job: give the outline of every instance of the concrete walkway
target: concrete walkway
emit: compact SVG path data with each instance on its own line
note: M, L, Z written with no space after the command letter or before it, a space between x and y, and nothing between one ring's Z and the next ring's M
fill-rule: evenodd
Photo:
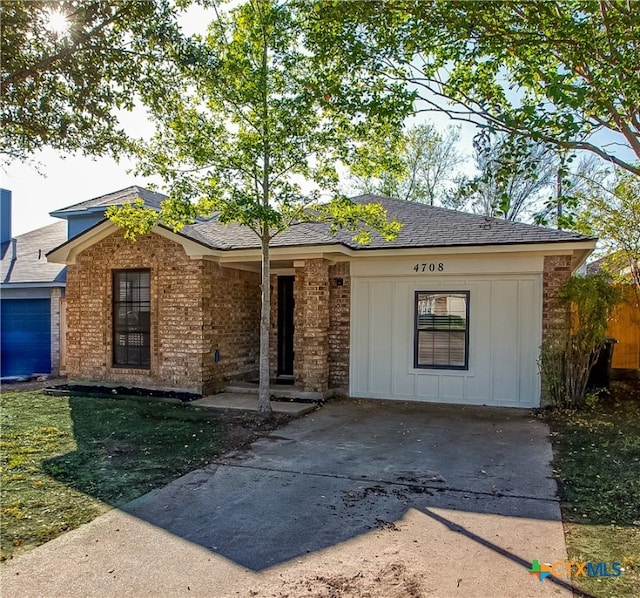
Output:
M570 590L561 581L548 578L542 583L526 572L533 559L550 562L566 560L564 539L550 466L551 452L547 428L524 411L366 401L336 401L254 443L248 451L233 453L209 467L194 472L37 549L2 567L2 593L8 596L415 596L571 596Z
M258 402L258 396L254 393L224 392L218 394L207 396L190 402L189 405L215 409L228 409L235 410L256 411ZM270 401L273 413L280 413L295 416L300 416L315 410L317 406L315 402L281 401L274 401Z

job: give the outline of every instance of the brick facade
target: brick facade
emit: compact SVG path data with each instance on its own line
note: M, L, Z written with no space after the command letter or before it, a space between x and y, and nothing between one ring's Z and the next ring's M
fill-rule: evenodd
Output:
M71 380L142 386L150 388L171 388L206 394L220 390L229 380L258 378L260 303L260 277L258 273L222 267L213 260L189 258L180 244L155 234L146 235L134 243L127 242L119 231L77 254L76 263L67 267L67 374ZM329 390L349 391L351 296L350 262L331 263L324 258L294 261L294 382L301 390L325 393ZM151 272L151 364L149 369L112 367L112 274L114 270L148 268ZM560 285L571 276L571 255L557 255L544 257L542 332L544 342L564 323L564 311L557 298ZM278 276L273 274L270 281L272 311L270 345L271 374L275 377L277 365L277 340ZM52 312L52 325L58 316Z
M178 389L201 393L217 390L227 379L256 374L257 370L259 323L259 276L253 273L223 268L217 264L203 259L189 259L181 245L154 234L144 236L135 243L128 242L117 232L81 252L67 271L67 372L69 379L99 381L118 384ZM112 270L149 268L151 272L151 364L149 369L112 367ZM221 356L217 364L214 359L216 348Z
M349 261L330 266L323 260L305 260L296 269L294 288L294 318L295 384L305 391L324 392L329 389L344 392L348 389L349 375L350 293L351 289ZM271 275L271 310L270 365L271 377L275 378L277 374L278 342L278 274Z
M348 393L349 383L350 337L350 314L351 292L350 262L341 262L329 267L330 296L329 309L330 322L329 327L329 388L338 390L342 393Z
M563 329L565 324L566 310L560 303L558 296L559 290L563 283L571 277L572 271L570 255L557 255L544 257L543 275L542 341L544 342L553 337L555 332Z
M51 374L55 376L59 375L61 368L61 324L60 320L61 316L61 302L63 291L61 288L51 288L50 313L51 345Z
M217 391L228 381L235 379L250 379L258 377L259 348L260 304L261 299L260 274L223 267L212 261L204 261L203 300L203 328L205 332L203 362L204 394ZM216 363L214 359L217 348L221 359Z
M295 300L294 315L294 349L295 353L294 364L295 385L307 391L324 392L329 389L329 328L330 324L329 305L329 263L323 259L310 259L295 268L294 295Z

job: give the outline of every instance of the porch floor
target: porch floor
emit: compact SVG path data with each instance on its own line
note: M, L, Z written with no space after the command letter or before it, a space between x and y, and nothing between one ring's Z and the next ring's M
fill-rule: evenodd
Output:
M329 390L323 393L314 391L305 391L291 384L282 383L278 383L272 380L269 391L271 396L284 399L299 400L319 402L329 398L334 395L334 390ZM231 381L225 391L228 393L258 394L258 383L245 381Z
M195 406L216 409L231 409L253 411L257 409L258 398L256 393L248 392L231 392L227 391L192 401L188 404ZM317 404L312 402L278 401L271 401L271 405L273 412L286 414L296 416L300 416L316 409Z

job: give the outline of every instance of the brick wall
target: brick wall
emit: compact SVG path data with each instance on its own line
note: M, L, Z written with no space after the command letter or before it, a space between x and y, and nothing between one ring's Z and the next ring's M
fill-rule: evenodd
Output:
M259 336L261 292L260 285L260 274L223 267L214 262L204 260L203 299L203 328L205 332L203 358L204 393L219 391L230 379L240 380L256 378L258 374L259 360ZM217 364L214 359L216 348L219 352L221 358Z
M347 393L349 385L350 312L351 291L350 262L341 262L330 267L328 272L330 285L329 312L330 317L328 337L329 349L329 388L338 390ZM338 280L342 280L342 285L338 285Z
M190 259L179 244L154 234L144 236L135 243L127 242L119 231L80 253L75 264L67 267L67 374L70 379L105 382L154 388L172 388L206 393L220 386L225 379L244 375L257 369L257 348L259 308L259 282L257 274L226 269L210 261ZM149 268L151 272L151 364L149 370L112 368L112 271L118 269L135 269ZM220 352L220 362L216 364L213 357L217 348Z
M329 379L329 297L328 262L323 259L306 259L303 266L295 267L294 294L295 298L294 317L295 330L294 335L294 367L295 385L306 391L323 392L328 389Z
M545 256L543 270L543 299L542 322L542 341L544 342L553 337L555 332L563 329L566 315L566 309L559 303L558 294L560 288L565 281L571 277L571 255L557 255L555 256Z
M51 288L50 313L51 317L50 321L51 337L51 371L52 375L58 375L60 372L61 358L60 319L61 301L63 289L59 288Z

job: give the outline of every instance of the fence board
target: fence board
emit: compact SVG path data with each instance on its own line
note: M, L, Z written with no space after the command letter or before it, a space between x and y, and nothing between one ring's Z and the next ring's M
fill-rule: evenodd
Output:
M631 286L624 286L623 291L625 300L617 306L609 321L608 334L618 340L613 353L612 368L621 369L640 370L640 307L637 296Z

